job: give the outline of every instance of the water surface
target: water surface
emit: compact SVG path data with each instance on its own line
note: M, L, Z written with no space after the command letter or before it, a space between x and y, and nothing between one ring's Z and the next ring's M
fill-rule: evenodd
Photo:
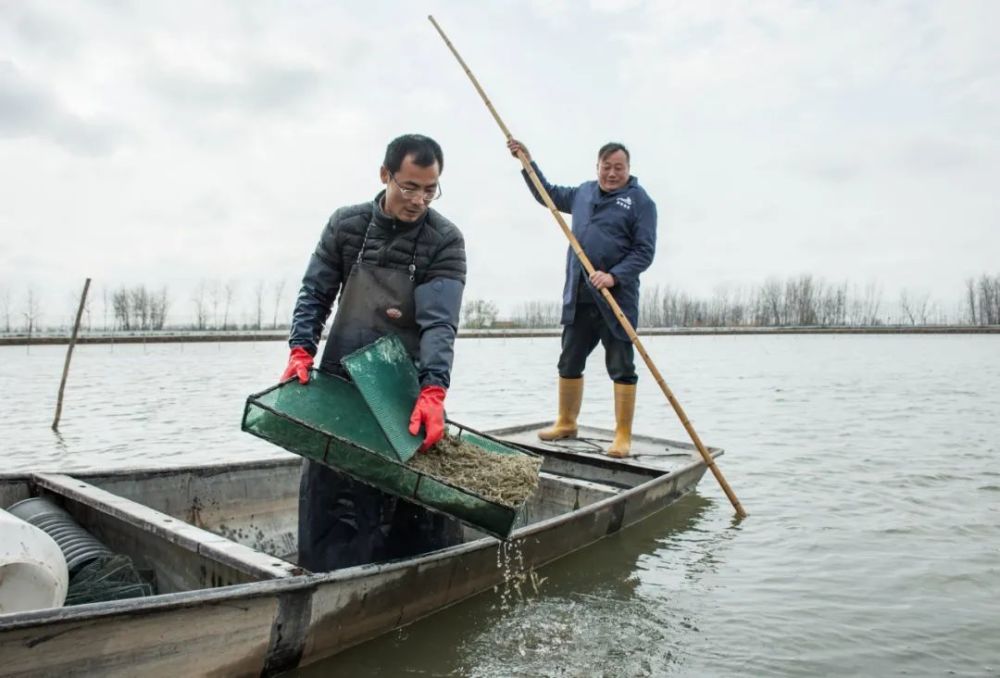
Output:
M541 570L541 589L506 602L499 593L482 596L302 671L300 675L571 676L1000 675L1000 377L1000 336L799 336L650 337L646 345L705 442L728 450L719 463L751 516L740 523L710 476L673 510ZM0 452L4 470L60 470L196 463L279 456L285 453L238 431L244 396L272 384L284 366L286 348L276 341L252 344L81 346L76 349L60 437L49 430L65 347L0 347L0 382L5 404L0 423ZM554 412L557 339L461 339L448 404L451 418L485 429L549 418ZM685 434L649 375L641 373L635 430L682 441ZM582 421L607 428L613 424L611 391L598 350L588 373Z

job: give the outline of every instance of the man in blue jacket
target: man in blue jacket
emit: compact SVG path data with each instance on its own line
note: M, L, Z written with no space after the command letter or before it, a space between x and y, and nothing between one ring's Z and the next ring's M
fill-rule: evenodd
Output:
M564 327L558 369L560 378L558 415L554 425L538 434L543 441L575 437L583 390L583 374L588 357L599 342L604 345L607 371L614 384L616 428L614 440L608 450L609 456L624 457L629 455L637 378L635 370L633 345L599 291L607 288L633 326L637 326L639 301L639 275L648 268L654 258L657 216L655 203L630 173L630 153L621 143L607 143L598 152L597 179L572 187L549 184L533 160L531 165L558 210L572 215L572 231L595 269L594 275L587 276L572 249L568 250L561 323ZM511 139L507 147L516 158L519 151L532 161L527 149L519 140ZM545 205L526 172L521 171L536 201Z

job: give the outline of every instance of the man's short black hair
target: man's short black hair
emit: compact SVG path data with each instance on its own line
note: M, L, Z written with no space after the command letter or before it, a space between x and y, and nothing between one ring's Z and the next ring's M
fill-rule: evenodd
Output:
M599 162L604 160L608 156L618 151L622 151L625 155L628 162L630 163L630 154L627 148L622 143L616 142L610 142L599 148L598 158Z
M443 153L439 144L429 137L418 134L405 134L394 139L388 144L383 164L392 173L398 172L405 158L412 155L414 163L421 167L429 167L436 161L439 167L439 172L443 172Z

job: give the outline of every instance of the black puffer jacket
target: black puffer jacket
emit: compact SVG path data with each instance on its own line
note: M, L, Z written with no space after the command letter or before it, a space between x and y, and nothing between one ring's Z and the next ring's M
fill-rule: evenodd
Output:
M307 267L293 314L289 345L302 347L315 356L323 328L363 245L363 261L370 264L407 270L412 258L416 239L415 278L416 285L417 321L421 328L420 384L449 385L453 350L466 274L464 239L458 228L434 209L429 209L421 221L413 223L399 222L381 211L382 192L371 202L340 208L330 217Z

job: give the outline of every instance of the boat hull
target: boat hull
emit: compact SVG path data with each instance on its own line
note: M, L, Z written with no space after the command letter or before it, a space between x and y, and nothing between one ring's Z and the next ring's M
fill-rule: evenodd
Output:
M29 478L0 477L0 502L27 496L32 484L104 517L117 511L122 542L148 536L150 544L171 558L171 568L193 570L174 575L175 586L211 585L213 564L238 581L144 598L0 616L0 675L271 675L323 659L392 630L411 623L500 584L505 576L497 549L516 551L525 571L535 569L659 513L695 488L707 468L697 456L680 454L669 471L653 463L621 462L598 457L577 461L573 453L542 449L553 479L545 510L529 511L506 545L486 535L441 551L402 561L354 567L327 573L306 573L288 563L220 537L220 517L205 538L191 523L206 522L211 503L196 497L197 515L179 501L170 515L186 517L180 527L147 526L174 519L100 487L135 493L151 501L162 495L159 508L169 508L169 487L181 485L179 471L130 472L73 477L38 474ZM196 469L188 469L187 487L200 478L205 488L243 485L256 495L250 479L295 474L297 460ZM280 503L261 487L262 507ZM260 508L251 518L281 523ZM269 544L291 529L286 518ZM672 443L673 449L691 453L687 446Z

